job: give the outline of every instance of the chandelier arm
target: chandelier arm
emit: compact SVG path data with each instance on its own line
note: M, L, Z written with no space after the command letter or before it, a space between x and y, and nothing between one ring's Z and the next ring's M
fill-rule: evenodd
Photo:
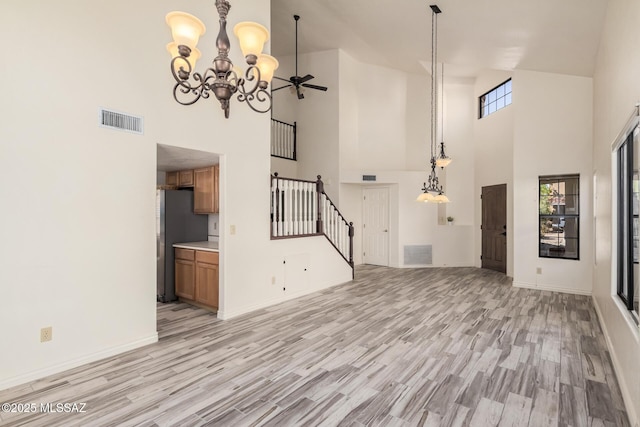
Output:
M211 85L211 81L215 79L215 71L210 68L206 70L204 76L196 72L190 75L197 84L192 84L191 80L177 79L177 81L173 91L174 98L180 105L191 105L198 101L201 97L206 99L210 97ZM185 96L191 94L193 98L186 100L182 100ZM180 92L182 95L178 96Z
M187 80L193 70L192 65L188 58L180 55L178 55L172 59L171 64L170 63L172 74L177 83L183 80ZM183 66L185 63L188 67L188 70L185 70ZM176 74L176 67L179 70Z
M237 88L239 93L245 97L252 95L259 89L261 76L260 70L257 66L253 65L246 70L243 78L238 80ZM245 87L246 82L254 82L248 91Z
M238 100L242 102L246 102L249 107L254 111L260 113L264 113L268 112L271 108L272 104L272 98L268 91L264 89L259 89L255 94L251 94L245 95L241 93L238 96ZM259 103L258 105L268 102L265 106L265 108L258 108L258 106L254 105L255 100Z

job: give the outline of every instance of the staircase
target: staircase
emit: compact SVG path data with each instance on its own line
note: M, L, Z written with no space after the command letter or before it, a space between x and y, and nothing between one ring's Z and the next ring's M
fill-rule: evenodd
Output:
M309 181L279 177L277 172L271 176L271 239L301 238L311 236L324 235L351 267L353 277L353 242L354 230L353 223L346 220L324 191L323 183L319 174L316 181Z

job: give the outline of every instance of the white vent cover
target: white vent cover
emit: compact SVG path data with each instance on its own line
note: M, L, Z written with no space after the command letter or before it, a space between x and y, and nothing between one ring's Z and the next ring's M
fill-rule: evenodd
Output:
M99 126L128 132L143 135L143 118L140 116L136 116L103 108L99 108Z
M405 245L404 248L404 265L432 265L432 245Z

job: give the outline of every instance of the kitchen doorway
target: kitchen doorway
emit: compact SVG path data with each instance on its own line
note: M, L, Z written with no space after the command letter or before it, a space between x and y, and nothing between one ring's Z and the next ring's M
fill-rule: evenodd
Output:
M168 303L180 300L215 311L220 309L220 295L224 285L223 274L219 268L220 237L219 180L221 159L219 154L167 145L157 144L156 190L156 243L157 275L156 298L158 302Z

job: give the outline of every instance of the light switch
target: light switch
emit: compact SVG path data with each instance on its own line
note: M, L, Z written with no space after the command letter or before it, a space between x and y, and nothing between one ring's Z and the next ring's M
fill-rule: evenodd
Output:
M236 233L236 226L234 225L230 225L230 233L231 235L235 235Z

